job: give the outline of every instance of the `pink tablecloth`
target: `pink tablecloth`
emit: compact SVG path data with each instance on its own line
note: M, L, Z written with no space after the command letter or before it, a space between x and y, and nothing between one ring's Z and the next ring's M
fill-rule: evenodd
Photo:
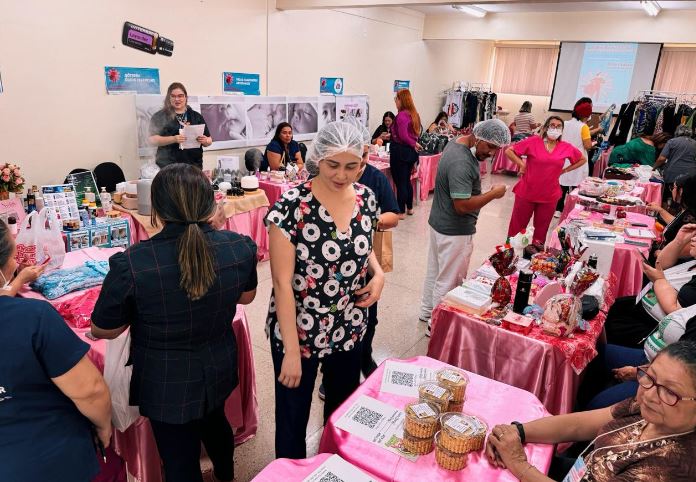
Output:
M266 194L268 198L270 206L273 206L283 193L299 185L299 182L291 182L277 183L266 180L259 180L259 186Z
M649 182L645 183L641 182L637 182L636 185L644 188L644 190L640 197L646 204L653 203L661 205L662 201L662 194L663 184L658 182Z
M388 157L384 158L373 154L371 154L368 161L371 165L379 170L386 176L396 197L396 188L391 173ZM414 195L415 204L418 204L419 196L419 174L416 169L411 175L411 179Z
M268 207L264 206L246 212L235 214L227 219L223 229L236 232L250 237L257 244L257 259L266 261L269 257L269 241L268 232L264 223L264 219L268 211ZM146 240L150 238L149 234L141 223L127 212L121 212L121 216L129 222L131 234L131 245Z
M559 221L560 222L564 221L573 210L575 209L578 202L583 199L589 201L596 201L595 199L584 197L579 194L579 190L575 189L566 196L564 203L564 208ZM624 208L625 211L630 212L635 212L640 214L644 214L648 211L645 205L637 205L635 206L629 206ZM641 198L647 192L644 188Z
M453 472L442 469L436 463L434 453L422 456L415 462L411 462L396 454L375 446L334 426L335 422L362 394L378 399L395 407L403 407L411 398L380 392L384 363L331 415L323 433L319 451L337 453L353 464L387 481L513 481L517 480L509 471L492 468L482 452L470 454L467 467L463 471ZM548 412L535 396L522 390L470 373L470 383L467 388L464 411L482 417L491 427L497 424L509 423L514 420L526 422L546 416ZM526 444L525 449L529 462L543 472L548 472L553 451L552 445ZM402 361L433 368L439 368L446 365L431 358L421 356Z
M442 155L437 153L436 155L426 156L419 156L419 160L418 175L420 183L420 201L426 201L430 192L434 190L435 186L436 177L440 159Z
M571 413L580 381L579 374L596 355L596 342L602 332L608 308L614 302L613 287L616 280L612 276L602 311L590 323L590 328L585 332L575 332L572 337L560 338L547 335L536 325L527 337L486 322L482 318L468 314L443 303L436 308L433 314L428 356L490 378L531 392L541 400L548 411L554 414Z
M609 157L611 153L612 147L610 147L601 153L599 159L594 163L593 169L592 176L602 178L605 169L607 168L608 164Z
M509 160L505 154L505 151L511 146L507 145L500 148L494 158L492 166L492 173L496 174L498 173L505 172L518 173L518 167L513 161Z
M226 401L225 409L226 415L235 432L235 443L240 444L255 436L258 426L258 410L256 391L254 363L250 331L243 307L239 304L233 323L238 349L239 385ZM114 431L114 445L116 452L125 460L127 471L141 482L162 482L160 460L148 418L141 417L125 432ZM98 248L88 248L83 250L67 253L63 268L78 266L88 260L105 260L123 249L117 248L102 249ZM103 372L107 344L105 340L91 340L84 336L90 329L78 329L70 326L80 339L89 344L91 348L88 355L99 370ZM74 292L49 302L54 306L71 298L79 296L82 292ZM48 301L42 295L25 289L20 296Z
M642 266L642 259L638 252L641 251L647 256L649 252L649 247L640 247L622 243L615 246L614 254L610 269L617 279L617 283L615 291L617 297L637 295L642 288L643 275ZM654 229L656 219L643 214L628 212L626 219L631 222L647 224L649 229ZM584 208L579 206L569 213L568 219L558 226L564 226L569 220L580 218ZM560 247L556 229L552 233L549 245L556 248ZM589 221L601 221L602 215L598 213L590 213ZM640 239L635 240L649 245L651 240Z
M298 460L288 459L276 459L263 469L251 482L301 482L329 458L334 454L323 453L311 458ZM373 474L372 476L376 482L381 482L381 479L377 479Z

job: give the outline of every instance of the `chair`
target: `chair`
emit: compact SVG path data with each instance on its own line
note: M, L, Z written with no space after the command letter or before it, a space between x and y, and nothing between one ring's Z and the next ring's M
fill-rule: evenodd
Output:
M245 166L248 171L252 174L259 170L263 160L263 155L259 149L253 148L248 150L247 150L244 157L245 161Z
M307 147L303 142L299 142L299 147L301 155L303 162L306 162L307 148Z
M96 166L93 172L99 191L101 187L105 187L107 192L114 192L116 189L116 183L125 182L125 177L121 168L116 164L112 162L105 162Z

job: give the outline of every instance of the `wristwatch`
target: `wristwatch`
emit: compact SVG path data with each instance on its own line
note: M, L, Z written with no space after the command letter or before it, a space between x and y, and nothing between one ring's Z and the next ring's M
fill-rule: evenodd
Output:
M526 437L524 429L523 424L517 421L514 421L510 423L512 424L510 425L514 425L518 431L520 439L522 444L525 444Z

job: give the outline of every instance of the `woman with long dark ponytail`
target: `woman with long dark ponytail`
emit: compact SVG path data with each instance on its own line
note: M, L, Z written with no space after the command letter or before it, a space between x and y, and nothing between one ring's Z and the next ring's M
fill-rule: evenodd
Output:
M201 441L213 462L215 475L221 482L234 479L234 434L224 414L224 403L238 383L236 339L232 327L237 303L248 304L254 299L257 284L256 267L256 246L250 238L232 232L215 230L208 224L215 211L214 195L209 181L199 169L185 164L173 164L162 169L152 182L152 224L163 224L163 230L150 240L142 242L110 258L110 268L92 316L92 334L100 338L115 338L130 326L132 373L130 399L150 421L168 482L202 482L199 463Z

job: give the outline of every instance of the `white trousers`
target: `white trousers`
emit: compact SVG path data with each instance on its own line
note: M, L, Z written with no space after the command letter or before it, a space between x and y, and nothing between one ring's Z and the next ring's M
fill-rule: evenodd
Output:
M452 236L440 234L430 227L430 238L427 264L427 272L424 284L420 319L429 321L433 310L447 293L460 284L466 277L473 249L473 235Z

